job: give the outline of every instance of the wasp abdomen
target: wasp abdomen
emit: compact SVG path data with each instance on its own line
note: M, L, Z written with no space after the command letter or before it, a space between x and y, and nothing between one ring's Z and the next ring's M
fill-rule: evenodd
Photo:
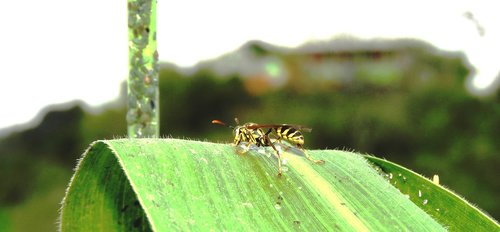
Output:
M299 145L303 145L304 143L304 138L301 132L293 127L289 126L283 126L276 128L276 132L277 136L290 142Z

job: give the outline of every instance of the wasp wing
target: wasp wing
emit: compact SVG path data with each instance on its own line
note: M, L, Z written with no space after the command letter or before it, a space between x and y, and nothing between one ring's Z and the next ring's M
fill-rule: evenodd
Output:
M272 128L287 127L291 127L304 132L311 132L312 130L313 129L306 126L291 124L254 124L252 125L247 125L246 127L249 129L268 128Z

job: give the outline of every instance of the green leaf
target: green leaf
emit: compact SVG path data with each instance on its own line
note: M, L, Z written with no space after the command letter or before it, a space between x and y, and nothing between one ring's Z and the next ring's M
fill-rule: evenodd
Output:
M277 176L277 162L272 149L253 149L241 155L232 145L173 139L122 139L107 141L97 141L86 151L78 166L67 191L61 211L60 226L62 231L130 231L134 230L177 231L223 230L238 231L293 231L297 230L312 231L445 231L441 225L392 186L360 155L349 152L333 150L320 150L308 151L315 159L323 159L327 162L321 165L312 163L292 149L284 154L285 165L282 178Z
M6 211L5 208L0 207L0 231L11 231L11 223L9 217L9 216Z
M492 218L453 192L440 185L438 177L432 181L412 171L386 160L371 156L366 156L366 158L382 171L389 182L397 188L418 206L451 231L500 231L500 225Z

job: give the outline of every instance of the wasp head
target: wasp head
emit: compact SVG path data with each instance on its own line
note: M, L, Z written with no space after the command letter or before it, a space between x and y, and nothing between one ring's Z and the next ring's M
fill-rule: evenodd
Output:
M236 126L235 128L234 126L233 134L237 136L238 135L241 133L245 133L245 129L246 130L244 126Z

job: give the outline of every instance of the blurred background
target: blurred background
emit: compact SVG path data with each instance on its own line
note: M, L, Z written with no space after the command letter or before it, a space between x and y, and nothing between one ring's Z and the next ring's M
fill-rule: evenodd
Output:
M351 150L388 159L429 177L437 173L442 183L498 219L500 215L500 170L500 112L499 77L500 31L496 23L500 21L492 6L465 1L400 3L396 1L366 2L276 1L254 1L250 2L216 1L201 3L191 1L175 2L159 1L158 6L158 43L161 62L160 85L160 120L162 136L228 143L232 141L231 130L209 123L213 118L232 124L235 116L243 122L303 124L313 128L312 133L305 134L306 148ZM54 231L61 200L77 160L92 141L125 137L127 54L126 4L121 1L87 1L78 3L56 0L40 2L29 0L22 3L11 1L5 9L26 9L26 18L15 13L0 14L0 24L4 29L0 37L0 76L1 80L0 91L0 231Z

